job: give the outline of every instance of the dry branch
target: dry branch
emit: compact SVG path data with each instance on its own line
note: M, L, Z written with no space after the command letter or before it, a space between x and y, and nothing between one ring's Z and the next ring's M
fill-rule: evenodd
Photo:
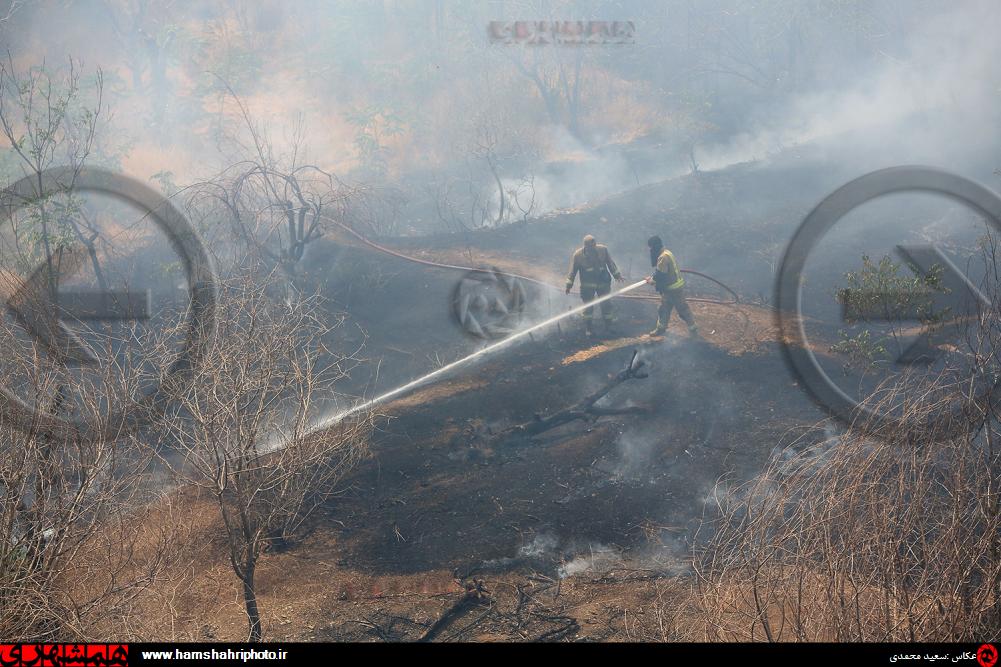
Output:
M463 615L469 608L488 604L492 601L487 590L483 586L483 582L475 579L465 584L466 591L463 596L441 615L438 619L418 641L423 642L431 642L437 637L455 621Z
M571 407L545 417L536 414L533 421L511 427L500 433L500 438L521 437L531 437L565 424L578 420L593 421L603 416L645 413L646 409L642 407L610 408L600 407L595 404L617 386L629 380L647 378L648 374L640 371L646 363L641 360L637 361L638 351L634 351L629 364L600 388Z

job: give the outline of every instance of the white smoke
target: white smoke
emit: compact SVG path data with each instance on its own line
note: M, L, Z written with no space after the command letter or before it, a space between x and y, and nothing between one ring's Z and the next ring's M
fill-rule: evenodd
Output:
M699 150L699 162L705 169L714 169L737 163L763 159L781 150L810 143L822 148L825 156L840 162L864 162L868 166L883 166L897 162L929 163L946 166L968 165L971 153L985 153L999 140L997 97L1001 83L1001 40L997 39L997 26L1001 24L1001 3L986 1L955 3L948 10L928 18L915 28L898 56L885 55L884 64L868 71L859 71L854 85L810 92L793 99L783 109L770 114L771 120L722 144Z
M611 548L600 544L591 544L586 551L561 564L557 571L559 578L563 579L572 576L584 573L593 573L598 574L607 572L623 562L618 552Z
M586 145L561 126L550 126L542 133L548 140L543 152L548 161L524 167L525 174L533 177L531 188L534 192L534 206L531 217L539 217L556 211L585 206L645 184L682 174L686 170L664 164L651 172L648 167L641 173L632 166L628 158L618 146L599 148ZM505 193L517 192L521 203L526 204L530 199L528 186L519 178L501 178ZM509 202L510 214L516 219L522 217L515 202ZM496 210L499 203L499 194L494 190L490 209Z
M630 479L638 478L648 471L655 452L662 439L656 432L638 431L626 431L620 435L616 442L616 446L618 457L614 471L614 476Z
M560 542L557 537L549 533L539 533L528 543L519 548L518 552L518 556L524 558L542 558L554 552Z

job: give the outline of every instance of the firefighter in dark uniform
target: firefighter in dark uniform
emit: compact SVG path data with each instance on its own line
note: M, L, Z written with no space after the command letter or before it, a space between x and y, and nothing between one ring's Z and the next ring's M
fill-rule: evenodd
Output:
M624 279L612 259L606 246L596 243L594 236L586 235L583 240L583 246L573 254L570 269L566 283L566 294L570 293L578 272L580 276L580 297L585 303L610 293L612 278L620 282ZM610 329L614 320L611 300L606 300L600 304L602 315L606 328ZM586 335L592 335L593 306L582 311Z
M684 290L685 280L672 253L663 246L660 236L653 236L647 241L651 264L654 268L654 273L646 279L648 284L654 284L656 290L661 296L656 327L648 334L656 337L666 332L672 311L676 309L680 317L686 322L691 336L698 337L699 335L693 314L685 298Z

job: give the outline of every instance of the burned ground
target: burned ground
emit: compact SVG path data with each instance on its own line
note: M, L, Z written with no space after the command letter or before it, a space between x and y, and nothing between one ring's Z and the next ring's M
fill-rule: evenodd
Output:
M1001 628L1001 528L994 405L981 400L1000 378L996 228L982 217L997 199L969 182L944 200L954 176L998 183L999 2L897 2L623 2L608 21L574 21L590 11L571 2L521 3L537 14L505 19L513 3L449 2L40 2L0 1L0 33L10 48L0 63L0 173L19 190L0 233L0 277L12 281L49 264L44 312L61 303L56 291L147 294L148 320L101 320L51 309L103 358L94 369L64 364L65 350L34 345L57 329L37 330L19 297L9 310L8 400L26 395L41 418L5 434L0 562L0 630L25 641L138 640L602 641L607 640L974 640ZM617 328L586 335L579 317L552 322L581 302L563 289L570 258L586 234L608 247L633 293L616 295ZM658 234L684 271L701 338L691 337L676 313L666 336L651 337L659 298L640 280L652 271L647 241ZM44 424L65 416L98 417L143 390L141 430L58 448ZM521 279L526 311L499 350L468 317L511 312L470 288L467 272ZM806 391L817 366L845 395L881 405L879 420L857 410L850 428L828 414ZM797 276L781 275L797 301L778 319L776 281L793 238L813 240ZM203 245L218 275L218 299L200 289L180 248ZM947 293L978 308L942 319L918 303ZM82 189L98 166L133 196ZM845 213L818 240L800 226L835 210ZM50 198L26 196L55 172L70 177ZM808 346L816 366L797 375L795 345ZM990 305L959 279L950 262L990 292ZM919 337L927 343L915 365L902 354ZM169 233L182 216L201 239ZM185 319L195 312L217 315L207 329ZM73 270L74 249L86 249L86 268Z
M803 422L804 415L820 416L788 375L776 350L737 356L708 342L686 340L682 335L637 346L650 368L650 378L622 383L605 398L609 405L636 405L649 409L649 414L602 418L593 424L571 423L530 441L505 441L496 435L503 428L573 404L628 362L632 347L613 350L580 362L563 364L569 352L590 346L576 331L527 344L471 370L465 378L442 382L382 410L390 416L382 423L374 457L353 479L350 491L332 507L332 515L343 521L349 561L374 573L410 573L442 567L469 575L493 563L553 567L596 545L627 551L649 546L644 527L664 526L682 538L690 533L719 479L744 480L792 427ZM533 560L518 557L542 537L553 543ZM623 325L642 330L643 319L635 315Z
M371 458L349 479L343 493L319 512L307 538L286 552L267 557L261 576L261 593L269 635L276 639L417 639L464 594L458 582L484 581L490 600L470 606L440 639L660 639L676 637L663 631L663 595L681 605L696 530L730 488L754 475L778 443L787 443L822 415L790 377L773 341L759 344L757 351L736 354L710 341L689 341L680 326L665 339L604 351L574 329L517 347L452 379L430 385L384 406ZM649 365L650 377L621 383L605 399L611 405L633 404L648 408L650 413L571 423L531 441L501 441L494 436L500 429L572 403L626 365L634 348ZM237 609L223 605L214 614L194 613L216 638L238 636L243 629ZM192 609L204 609L230 586L204 574L194 578ZM622 304L622 331L636 334L648 327L649 304ZM748 311L747 307L696 305L695 312L704 323ZM596 353L579 362L575 357L594 348ZM483 615L475 630L462 629ZM213 579L214 595L202 589Z
M641 253L646 236L666 224L652 209L677 196L669 231L684 265L713 273L755 304L694 303L703 339L691 340L676 315L665 339L645 337L656 316L656 302L618 298L616 332L588 339L575 318L375 408L380 415L368 458L314 518L304 540L263 560L258 588L269 638L415 640L432 631L435 639L638 639L704 638L684 610L690 605L692 549L711 532L710 521L735 488L754 477L777 451L813 430L826 417L799 385L783 360L773 310L758 295L767 289L771 236L795 227L808 202L783 200L766 213L773 225L758 228L736 260L701 263L713 239L735 244L737 220L710 212L716 206L731 206L718 193L753 189L759 175L751 167L696 177L704 216L700 228L683 223L699 213L683 181L666 182L655 198L637 192L631 208L610 202L522 227L444 239L382 239L404 254L465 266L494 266L559 285L567 258L584 233L600 226L606 208L618 206L624 213L600 234L633 280L648 271ZM364 342L363 357L344 389L370 398L481 348L485 343L466 334L451 313L451 294L462 272L418 265L335 235L310 250L305 276L322 290L331 310L349 317L332 344L349 350ZM226 562L210 539L204 568L183 575L191 582L181 601L182 635L237 639L244 630L235 586L218 581ZM572 422L529 440L500 437L503 429L570 407L625 367L635 350L646 364L650 377L626 381L611 390L603 404L645 408L645 413ZM537 320L569 308L577 298L531 285L529 317ZM715 287L692 277L690 295L726 300ZM837 331L819 328L817 353L825 354ZM462 586L486 586L479 598Z
M735 287L742 303L692 303L703 338L693 341L676 314L664 339L645 336L656 318L656 301L618 298L616 331L588 338L575 317L381 405L368 457L313 517L299 540L264 555L256 579L266 638L270 640L457 641L705 640L713 635L700 611L694 553L706 544L721 506L741 501L742 485L793 450L828 440L837 427L808 395L784 362L775 312L768 303L769 270L778 253L773 240L794 229L816 192L807 187L798 201L756 189L757 167L697 176L703 197L692 199L682 180L663 183L663 192L646 192L524 226L442 239L378 239L382 243L410 256L470 267L496 266L558 287L528 286L528 320L538 321L580 303L558 289L570 254L584 233L597 229L631 280L646 274L645 236L666 226L683 266L707 272ZM333 234L310 249L304 278L319 289L331 314L347 319L327 344L343 351L362 347L362 359L341 388L348 396L371 398L480 349L487 343L465 333L452 314L452 295L463 271L430 267L381 253L343 235ZM181 491L174 500L174 515L187 517L173 566L143 598L131 630L135 636L179 638L245 640L247 620L210 499ZM612 389L601 404L644 408L643 413L572 422L528 440L503 437L503 430L571 407L625 367L635 350L649 377L625 381ZM740 232L741 217L724 217L715 207L735 205L717 195L737 191L758 193L744 216L761 215L771 224ZM829 348L839 337L838 327L807 320L814 352L837 367ZM726 301L726 295L696 276L689 279L689 295ZM660 201L685 197L668 220L659 217ZM600 221L617 206L625 211L614 225ZM706 265L713 243L730 250ZM351 402L325 406L331 414Z

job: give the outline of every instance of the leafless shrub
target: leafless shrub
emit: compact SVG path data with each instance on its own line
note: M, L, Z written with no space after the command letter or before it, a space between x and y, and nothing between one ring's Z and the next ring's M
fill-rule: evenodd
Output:
M343 213L343 206L355 190L347 186L334 175L315 165L303 163L304 129L301 123L295 127L284 150L276 146L266 128L255 122L241 99L229 89L237 105L250 140L249 144L233 138L237 152L231 165L215 176L186 188L186 204L196 219L210 221L220 218L229 221L223 228L206 229L208 236L234 243L237 258L250 251L256 257L255 261L279 268L291 288L299 276L300 263L308 246L323 235L329 225L329 219Z
M485 227L496 227L517 222L525 222L538 209L535 175L526 170L526 164L538 160L539 152L535 138L518 131L514 119L497 110L476 113L451 150L464 163L461 170L453 174L438 174L424 190L433 203L438 220L448 232L466 232ZM515 178L505 177L505 173L513 174Z
M406 230L403 225L403 212L409 201L409 195L403 190L395 186L379 185L351 189L349 195L344 197L339 201L336 213L332 213L337 219L364 233L379 236L398 236Z
M185 483L206 490L215 498L225 532L231 567L241 582L251 641L261 640L263 629L257 603L255 571L264 551L286 545L315 508L337 490L337 483L364 454L369 416L357 414L317 434L309 434L309 418L322 398L332 396L334 384L345 376L355 362L354 355L335 353L324 347L323 340L333 327L321 318L316 299L301 297L281 303L269 297L269 284L277 280L275 274L256 272L229 279L221 290L217 331L194 375L191 389L178 398L179 409L167 423L183 459L168 462Z
M170 555L168 530L142 535L130 529L142 516L140 497L148 497L145 481L152 454L135 435L124 430L123 409L147 405L147 362L154 361L166 343L137 323L88 327L86 338L96 359L81 365L69 363L51 341L29 339L20 323L5 317L0 318L0 364L5 392L0 419L0 635L23 641L95 637L111 618L128 618L136 595L152 585ZM84 91L79 65L72 60L61 71L42 66L18 70L10 55L0 65L0 132L9 144L16 168L41 190L43 171L67 163L72 169L61 191L39 199L6 216L0 253L0 298L11 313L10 298L17 292L20 314L30 310L44 318L48 333L54 333L56 292L71 270L68 257L87 255L99 288L107 289L104 240L73 189L75 176L92 154L98 125L103 113L103 77L98 69L91 91ZM40 266L48 268L37 290L20 279ZM136 556L139 543L146 544L142 557Z
M862 403L875 414L899 417L899 424L861 415L846 433L811 446L797 447L772 461L758 477L719 504L719 517L710 524L711 536L697 555L697 584L709 640L829 641L959 641L995 635L1001 624L1001 449L998 444L997 382L999 365L997 325L1001 300L995 287L990 304L981 304L978 319L966 319L970 367L949 367L933 374L926 369L883 385Z
M527 223L529 219L536 210L537 198L534 173L522 177L521 182L512 190L512 198L521 215L520 222Z
M142 405L145 394L143 359L127 358L115 352L124 341L134 342L139 350L162 348L137 326L90 337L96 348L98 364L85 370L70 368L42 353L36 344L24 338L14 323L4 318L0 322L0 355L7 394L23 401L25 413L36 415L29 421L15 418L8 398L0 422L0 635L25 641L96 637L112 618L128 618L135 596L152 585L171 555L169 525L154 533L141 534L133 529L141 521L149 491L146 482L153 455L138 435L123 432L119 416L122 405ZM53 418L71 426L57 431L50 426Z

